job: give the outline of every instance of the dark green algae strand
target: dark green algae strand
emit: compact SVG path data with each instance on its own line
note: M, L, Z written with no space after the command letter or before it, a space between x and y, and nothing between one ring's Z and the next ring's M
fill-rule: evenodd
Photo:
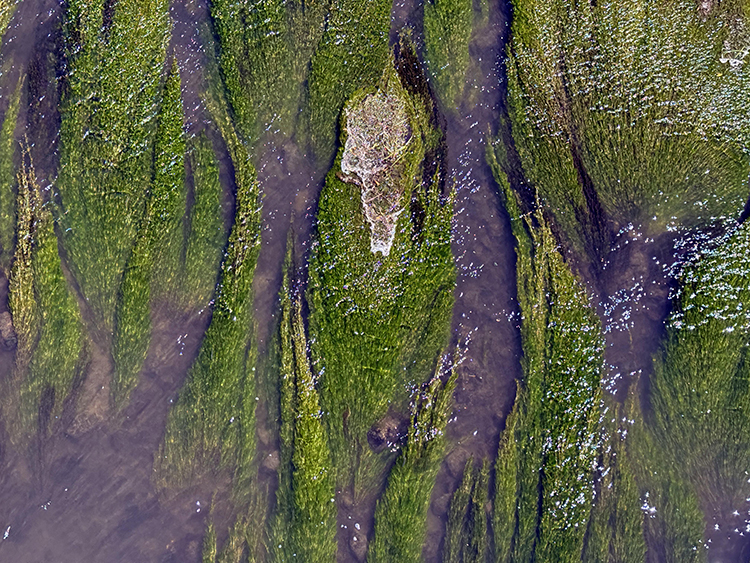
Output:
M7 397L3 411L11 442L18 446L28 445L35 436L46 437L51 430L87 361L87 346L78 301L70 288L63 272L50 204L44 201L44 195L38 184L29 153L24 149L22 165L18 175L18 240L9 281L9 305L18 342L16 350L14 375L7 383Z
M531 216L522 216L516 197L501 172L497 177L505 189L505 198L516 240L518 299L522 314L523 379L519 384L514 410L507 420L496 463L494 534L498 561L580 561L593 498L594 482L593 468L599 455L600 441L598 425L601 414L601 379L604 367L603 357L604 341L599 320L590 305L582 284L563 259L553 235L541 211Z
M425 57L430 73L434 80L436 89L446 108L456 109L462 98L468 68L470 63L469 48L474 17L473 0L428 0L424 5Z
M154 157L154 170L151 185L146 195L145 212L125 267L116 305L112 350L114 365L113 381L110 390L113 404L119 408L127 404L130 394L137 384L150 345L152 328L151 305L156 298L173 292L182 242L181 221L184 211L184 167L185 141L183 129L183 108L181 98L180 77L174 62L166 79L157 124Z
M748 155L750 73L746 65L732 65L747 20L746 7L740 2L719 2L703 11L691 2L616 1L583 6L568 0L516 0L508 50L508 105L513 136L524 176L538 194L569 246L598 262L609 252L613 233L630 222L651 237L672 228L704 228L739 217L747 198Z
M163 0L144 1L126 0L118 2L104 26L104 1L74 0L66 5L64 16L64 48L69 68L61 101L60 168L57 183L63 207L61 222L69 265L99 328L109 334L113 330L118 294L126 266L145 214L147 193L153 178L153 155L168 40L171 28L167 2Z
M316 380L311 369L308 353L308 345L302 313L301 296L291 275L291 265L288 259L285 269L281 292L281 318L279 330L280 355L279 370L280 455L279 484L276 496L276 513L271 521L269 542L272 559L279 562L300 560L321 563L334 560L336 556L337 508L335 502L335 481L336 473L332 464Z
M442 562L447 563L484 563L489 555L490 544L488 531L488 517L487 510L490 466L487 460L483 461L481 465L475 466L474 460L470 458L465 465L461 482L451 498L444 542Z
M2 125L0 129L0 265L5 271L7 276L13 255L16 223L16 195L14 188L16 181L16 157L19 152L15 137L15 132L21 107L20 103L24 80L19 80L13 93L10 97L8 106L2 119Z
M249 161L234 160L236 171L236 212L227 250L223 260L211 320L196 359L189 371L187 381L168 417L166 434L155 460L155 466L161 486L182 487L193 482L198 476L215 470L214 460L219 459L218 468L229 470L236 485L235 495L244 496L245 486L252 471L252 460L255 454L255 346L253 338L254 329L252 317L252 284L260 243L260 210L259 187ZM232 157L238 159L244 157L238 148Z
M382 471L367 443L367 431L387 413L390 404L406 404L405 384L419 384L429 376L448 337L455 273L450 246L452 204L439 193L439 175L423 180L424 156L441 138L431 126L424 100L405 91L390 62L381 78L379 90L367 89L355 95L345 109L345 115L360 116L358 108L400 104L413 135L401 146L383 184L385 193L376 197L391 198L398 209L407 210L415 203L424 211L422 224L415 222L405 210L392 220L393 237L389 252L373 251L373 227L366 216L360 180L355 175L346 180L341 168L346 156L347 131L359 127L357 120L345 123L342 135L343 147L326 179L320 198L316 238L311 259L309 288L311 356L314 368L320 375L320 396L339 485L361 491L364 484L374 482L370 473Z
M446 448L445 427L452 410L452 398L456 383L456 375L453 371L444 384L437 376L418 391L412 401L412 409L409 430L405 442L388 477L386 487L376 506L374 537L370 545L367 560L371 563L385 563L393 561L402 561L406 563L416 563L422 561L422 549L424 544L427 525L427 514L431 494Z

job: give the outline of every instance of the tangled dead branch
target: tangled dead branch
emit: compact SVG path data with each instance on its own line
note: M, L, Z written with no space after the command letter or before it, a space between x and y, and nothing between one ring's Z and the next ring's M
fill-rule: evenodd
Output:
M397 219L402 210L401 202L403 191L401 184L398 164L404 155L411 139L412 133L404 100L399 94L396 85L390 82L376 92L366 95L357 103L345 110L347 135L341 165L344 180L358 185L362 188L361 195L365 216L371 230L371 249L373 253L382 252L385 257L389 254L394 239Z

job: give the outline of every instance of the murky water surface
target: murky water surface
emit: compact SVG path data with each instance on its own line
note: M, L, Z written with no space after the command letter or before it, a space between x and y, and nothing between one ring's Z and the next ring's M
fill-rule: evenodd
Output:
M121 562L129 561L198 562L211 490L223 491L221 482L204 483L168 499L158 496L152 484L152 461L165 426L166 414L184 380L209 320L208 313L177 320L164 313L155 321L154 340L142 379L122 417L111 420L99 398L110 360L95 356L88 380L78 388L82 411L76 416L66 410L70 428L29 453L0 448L0 561ZM485 157L487 134L496 134L503 93L501 62L508 30L508 9L504 3L492 2L489 23L472 38L470 76L459 108L443 108L448 146L449 185L457 188L453 248L458 274L451 340L462 352L454 414L448 427L450 446L431 499L425 560L438 561L449 501L469 457L494 459L500 432L515 397L515 380L520 377L520 317L515 298L515 258L510 226ZM648 374L669 307L669 266L676 260L672 238L653 241L628 228L618 236L618 245L599 277L589 276L587 286L605 324L610 372L607 387L615 393L633 376ZM264 196L262 244L255 280L257 336L261 354L267 354L273 332L287 233L292 230L299 259L304 260L313 233L316 202L326 171L291 143L268 138L259 150L258 173ZM0 113L20 76L28 70L32 81L20 125L30 138L42 186L55 181L57 132L59 127L56 54L58 50L61 3L49 0L23 0L3 40L0 85ZM177 61L182 78L187 130L194 135L211 124L200 94L203 89L208 10L204 0L176 0L172 8L174 27L170 51ZM340 561L356 560L359 551L351 538L366 536L373 524L374 498L355 506L343 504L340 511ZM417 0L395 0L392 13L392 41L404 25L412 25L418 46L421 40L422 3ZM716 553L735 557L748 542L731 533L717 532L712 538ZM276 443L261 430L260 448L271 460L267 477L273 480ZM0 350L0 377L10 377L12 354ZM231 201L229 159L223 158L220 172ZM230 515L217 512L217 530L225 530ZM266 410L258 411L262 425Z

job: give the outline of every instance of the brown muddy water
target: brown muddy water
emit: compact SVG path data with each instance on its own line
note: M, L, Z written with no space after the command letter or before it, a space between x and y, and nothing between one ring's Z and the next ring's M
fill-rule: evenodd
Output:
M227 481L205 482L169 498L158 495L152 481L153 457L163 433L168 410L183 383L209 320L207 312L190 318L174 318L165 306L155 320L153 342L141 380L129 405L120 417L109 416L106 403L99 399L112 360L95 352L86 378L76 390L81 400L77 414L67 408L50 439L35 444L31 452L15 452L0 438L0 562L37 563L198 562L212 492L217 490L215 516L220 542L232 515L225 514ZM515 382L520 376L520 318L515 297L515 256L509 222L484 155L488 134L496 134L504 97L502 63L509 22L509 7L503 0L490 0L490 21L471 38L471 65L462 103L456 108L440 108L445 121L448 147L447 161L457 192L453 249L458 273L451 339L462 353L453 417L448 427L449 448L432 495L424 557L430 563L439 561L449 501L469 457L494 459L500 432L515 397ZM618 245L599 277L588 276L588 288L607 329L607 359L611 366L609 388L615 392L636 375L646 382L669 307L670 276L667 267L677 260L672 239L646 240L627 228L618 236ZM314 227L317 198L326 172L290 142L269 138L262 142L257 171L264 195L262 245L255 278L257 337L261 355L267 354L274 329L287 233L292 230L296 256L304 263ZM2 42L0 113L19 78L28 73L29 84L16 137L28 134L42 186L53 185L57 163L55 152L59 122L56 78L62 70L57 62L61 5L57 0L23 0ZM201 98L208 10L204 0L174 0L172 10L174 25L170 53L177 60L182 78L187 131L194 135L207 128L217 149L222 149L221 177L226 189L227 218L231 217L231 165L218 135L214 134ZM351 538L372 535L374 496L355 505L342 501L339 512L339 561L359 561L362 553ZM422 1L395 0L392 12L392 41L403 26L412 26L417 44L421 48ZM277 443L268 431L267 410L262 404L259 413L259 446L269 470L260 474L273 486ZM739 561L747 542L734 535L712 535L716 561ZM13 354L0 350L0 379L10 377Z

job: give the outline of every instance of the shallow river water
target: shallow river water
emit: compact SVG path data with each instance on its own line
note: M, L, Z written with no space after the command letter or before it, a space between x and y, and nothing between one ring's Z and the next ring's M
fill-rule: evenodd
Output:
M178 320L160 312L155 322L154 339L141 381L129 405L119 417L111 417L99 398L99 383L111 366L94 352L89 378L75 392L83 400L77 415L66 409L68 427L30 452L17 452L0 445L0 561L23 563L138 562L198 563L212 492L218 490L215 505L220 507L229 483L205 482L169 498L156 494L151 466L164 430L167 412L183 382L209 320L206 313ZM503 62L510 10L506 2L491 0L489 22L472 37L469 78L459 108L441 108L446 125L448 185L457 187L452 247L458 272L451 340L462 352L454 410L448 429L449 447L432 494L424 559L431 563L439 561L449 502L469 457L494 459L504 421L513 404L517 380L521 374L520 315L516 301L515 255L509 221L485 156L488 135L497 135L504 96ZM600 276L588 276L587 287L605 325L610 372L608 388L616 392L623 382L639 374L645 386L669 307L670 279L664 268L677 259L672 239L646 240L626 230ZM288 230L293 229L296 253L305 259L314 227L316 203L327 168L314 163L293 142L264 141L257 171L264 196L262 244L254 285L260 355L268 353L276 312ZM3 41L0 83L0 113L4 111L19 76L32 66L38 70L33 99L26 100L19 127L26 127L42 185L54 184L59 120L55 79L61 4L54 0L22 0ZM177 61L182 76L187 129L192 135L202 130L209 118L200 97L205 51L203 26L209 14L204 0L174 0L172 10L174 26L170 51ZM368 534L373 524L374 499L339 510L339 561L357 561L351 547L354 534ZM422 0L395 0L392 12L392 41L404 24L413 26L418 47L421 43ZM747 539L736 534L717 531L712 537L716 561L747 561ZM260 447L271 460L267 477L272 485L277 443L261 436ZM229 161L225 147L220 169L228 203L231 199ZM13 354L0 350L0 377L11 377ZM215 515L220 540L231 516L218 509ZM721 530L742 524L721 521ZM0 294L4 310L7 291Z

